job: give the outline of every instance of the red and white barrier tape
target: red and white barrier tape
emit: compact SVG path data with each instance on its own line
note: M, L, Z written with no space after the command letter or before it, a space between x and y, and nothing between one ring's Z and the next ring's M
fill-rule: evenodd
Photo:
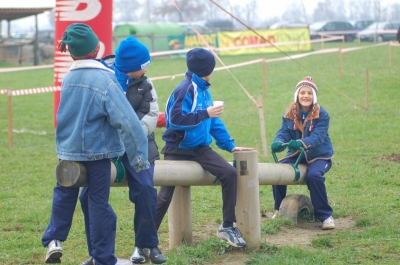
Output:
M295 55L291 55L291 58L286 56L285 57L270 59L259 59L240 63L227 66L219 67L215 68L214 71L224 70L239 67L250 65L262 62L268 63L293 59L296 59L312 55L329 53L341 51L343 53L351 51L379 46L389 44L387 43L380 43L378 44L351 48L343 49L336 48L319 50L312 52L299 54ZM46 87L42 88L38 88L11 91L11 95L14 96L33 94L50 92L61 91L61 87ZM174 79L177 77L181 77L185 75L183 72L182 74L168 75L165 76L149 77L150 80L154 81L166 79ZM0 90L0 94L7 94L8 90L4 89ZM389 45L394 46L400 46L398 43L390 42ZM45 68L50 66L43 66L39 68ZM30 67L29 68L36 69L38 68Z
M39 88L27 89L11 91L11 96L16 96L23 95L34 94L50 92L60 91L61 89L62 88L58 86L56 87L47 87ZM8 90L0 90L0 94L8 94Z
M25 71L26 70L34 70L41 69L52 68L55 66L53 65L39 65L41 66L36 66L22 67L4 68L0 69L0 73L7 72Z
M400 46L400 42L398 42L390 41L389 44L391 46Z

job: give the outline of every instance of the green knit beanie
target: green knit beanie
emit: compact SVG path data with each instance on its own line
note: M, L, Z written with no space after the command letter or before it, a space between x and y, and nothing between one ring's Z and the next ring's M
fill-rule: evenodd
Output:
M68 49L71 55L75 57L84 57L96 51L99 42L98 38L91 28L91 27L85 24L75 23L67 27L63 34L62 39L60 43L59 48L61 52L66 52L66 45L68 45Z

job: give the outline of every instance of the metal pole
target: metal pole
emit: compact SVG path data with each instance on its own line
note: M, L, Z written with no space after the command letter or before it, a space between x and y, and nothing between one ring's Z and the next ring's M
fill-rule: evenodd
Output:
M11 96L12 98L12 93L10 89L9 88L7 93L8 111L8 136L9 148L11 148L13 147L12 130L12 103Z

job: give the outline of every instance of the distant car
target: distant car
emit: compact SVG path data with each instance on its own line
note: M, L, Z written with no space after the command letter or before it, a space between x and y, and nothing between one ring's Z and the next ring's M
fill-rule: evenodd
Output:
M371 19L372 20L368 20L369 19L365 20L359 20L351 21L352 25L353 25L354 29L360 31L366 28L370 25L375 22L375 21Z
M279 23L275 23L270 26L269 29L279 29L296 28L308 28L308 25L303 23L293 22L277 22Z
M318 22L311 24L309 28L310 30L310 39L317 39L321 38L321 33L322 35L339 36L344 36L346 42L352 42L356 37L356 33L353 26L350 22L344 21L326 21L324 22Z
M374 41L375 39L375 34L376 36L376 41L379 42L387 41L392 40L396 40L396 33L398 29L400 26L400 21L387 21L383 22L376 22L372 24L365 29L359 32L358 35L361 41Z
M214 31L232 31L234 27L233 22L230 20L210 20L205 23L205 27L206 27Z
M199 24L194 23L193 22L191 27L191 25L188 23L180 22L182 23L178 23L184 30L184 34L196 34L193 29L192 27L193 25L194 28L201 34L210 32L211 30L206 27Z

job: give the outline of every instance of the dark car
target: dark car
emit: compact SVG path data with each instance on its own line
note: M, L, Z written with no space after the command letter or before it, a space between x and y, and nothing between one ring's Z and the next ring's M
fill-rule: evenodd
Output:
M353 25L354 29L360 31L366 28L371 25L371 24L375 22L374 20L368 19L366 20L359 20L351 21L352 25Z
M214 31L232 31L234 27L233 22L229 20L209 20L205 23L205 27L206 27Z
M376 42L380 42L392 40L396 40L396 33L398 29L400 26L400 21L385 21L383 22L375 22L365 29L359 32L358 35L361 41L374 41L376 37Z
M344 21L327 21L323 22L317 22L310 25L310 39L317 39L321 38L321 35L324 35L324 37L335 36L344 36L346 42L352 42L356 37L356 33L353 26L350 22Z

